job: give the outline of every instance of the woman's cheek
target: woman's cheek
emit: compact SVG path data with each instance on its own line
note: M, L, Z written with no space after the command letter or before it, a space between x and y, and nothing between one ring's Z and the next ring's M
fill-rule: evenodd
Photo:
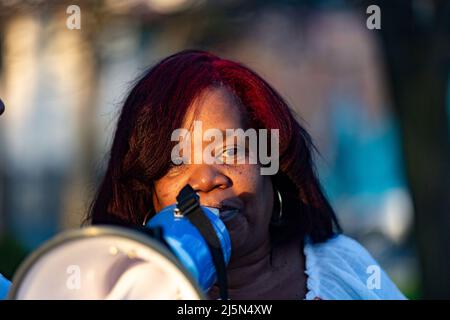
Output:
M232 175L232 179L234 182L235 187L243 192L249 193L253 193L257 191L260 178L262 177L259 174L259 166L255 165L248 164L246 165L240 165L236 167L233 171Z
M163 208L176 202L176 197L178 193L181 188L179 187L180 183L179 182L171 181L160 181L156 183L155 184L155 190L158 203L159 207L161 207L157 210L161 210Z
M261 176L259 172L259 166L255 165L247 165L240 168L235 181L236 189L240 190L238 194L243 194L247 196L246 202L249 202L251 206L258 204L262 201L266 201L265 195L264 176Z

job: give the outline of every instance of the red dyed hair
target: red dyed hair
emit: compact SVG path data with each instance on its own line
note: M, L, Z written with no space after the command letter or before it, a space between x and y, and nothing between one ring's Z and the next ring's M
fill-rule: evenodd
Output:
M105 175L92 204L88 217L93 224L117 222L139 226L149 212L154 214L152 199L153 182L166 174L171 164L171 135L174 130L181 127L188 109L195 99L207 88L223 85L241 102L252 128L279 129L280 138L279 155L280 170L272 179L274 185L282 194L284 223L277 226L271 226L271 236L275 241L292 238L295 234L308 235L315 242L325 241L335 232L334 227L340 231L334 212L322 191L314 170L311 153L313 146L309 135L294 118L286 102L270 85L255 73L241 64L218 57L210 53L196 50L188 50L169 56L148 70L137 82L129 94L123 106L115 134Z

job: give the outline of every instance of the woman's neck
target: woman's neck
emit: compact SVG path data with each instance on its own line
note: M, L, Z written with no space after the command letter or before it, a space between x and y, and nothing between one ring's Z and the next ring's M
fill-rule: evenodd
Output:
M300 299L304 297L306 293L306 278L304 265L303 246L299 241L290 241L292 242L271 248L270 242L264 243L251 253L235 260L231 261L227 269L228 287L228 291L230 299ZM218 287L214 286L208 294L212 299L218 299Z

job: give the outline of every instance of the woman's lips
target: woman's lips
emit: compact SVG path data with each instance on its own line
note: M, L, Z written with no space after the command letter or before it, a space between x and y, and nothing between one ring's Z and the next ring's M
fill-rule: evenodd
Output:
M212 209L212 210L217 216L217 212L221 220L225 222L230 220L237 216L241 211L241 210L240 206L232 204L232 203L229 204L224 201L219 204L215 205L207 205L208 208Z
M221 220L225 222L230 220L234 218L235 216L239 214L240 210L238 209L220 209L219 212L219 216L221 219Z

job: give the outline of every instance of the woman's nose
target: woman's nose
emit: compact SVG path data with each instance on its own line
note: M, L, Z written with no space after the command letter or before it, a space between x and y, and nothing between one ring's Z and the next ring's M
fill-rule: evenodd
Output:
M194 169L191 174L188 182L196 192L208 192L212 190L217 188L222 189L226 189L232 185L232 181L223 173L212 165L202 164L194 165Z

